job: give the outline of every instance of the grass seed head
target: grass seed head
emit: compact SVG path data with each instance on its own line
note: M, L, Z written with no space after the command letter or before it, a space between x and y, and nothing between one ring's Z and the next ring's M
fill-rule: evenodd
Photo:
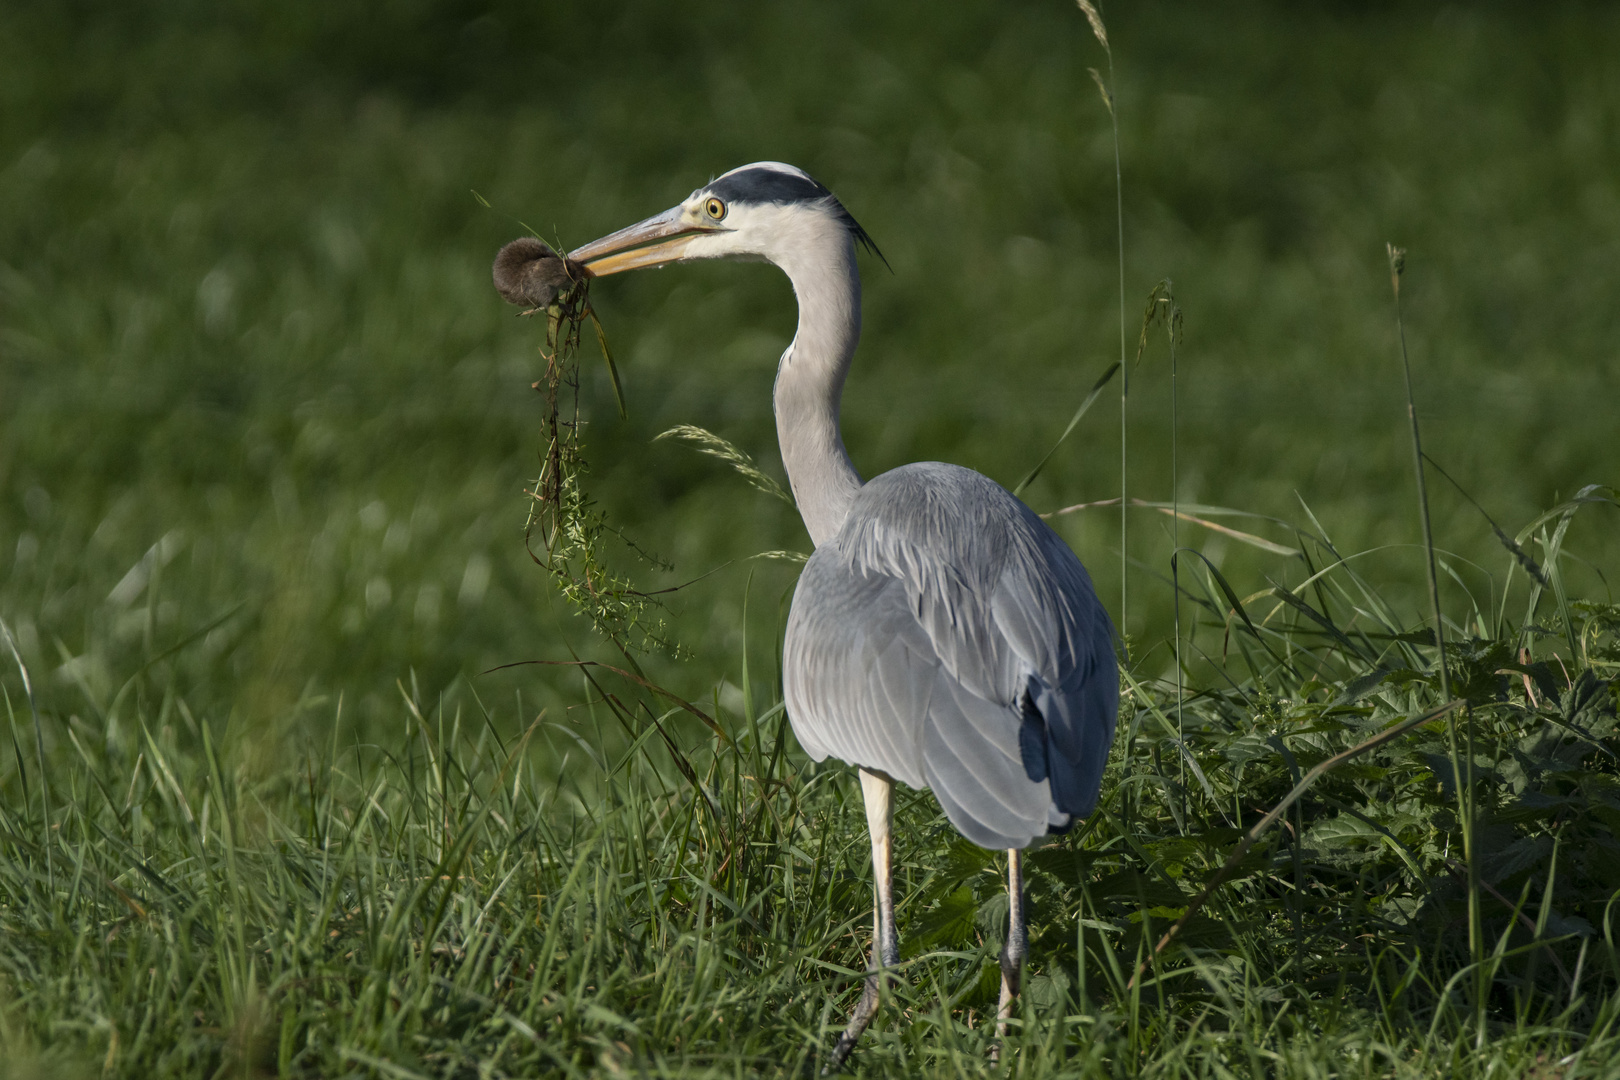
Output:
M1105 50L1109 49L1109 44L1105 27L1100 12L1090 0L1077 0L1078 6L1084 14L1096 38Z

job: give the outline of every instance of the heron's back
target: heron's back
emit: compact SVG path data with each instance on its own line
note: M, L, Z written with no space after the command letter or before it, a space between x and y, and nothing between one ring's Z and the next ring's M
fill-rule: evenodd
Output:
M952 823L968 838L987 847L1021 847L1092 812L1117 714L1118 685L1110 622L1076 556L1048 526L1002 487L972 470L939 463L917 463L885 473L860 488L836 537L816 548L796 588L785 643L785 689L789 716L800 741L817 760L831 755L935 792Z

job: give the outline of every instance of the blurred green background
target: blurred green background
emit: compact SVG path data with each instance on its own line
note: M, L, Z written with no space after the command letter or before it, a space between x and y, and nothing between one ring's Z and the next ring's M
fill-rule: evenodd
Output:
M1112 136L1088 67L1107 63L1073 3L649 2L11 3L0 11L0 604L52 710L107 712L122 692L164 697L264 748L329 728L341 695L345 721L374 736L400 723L399 682L428 702L462 681L509 723L581 699L575 676L499 663L605 653L524 552L524 485L539 463L538 324L516 318L488 283L492 254L527 225L572 246L669 206L711 176L758 158L796 162L833 188L881 246L894 272L866 259L866 333L845 398L845 439L865 475L926 457L972 465L1011 486L1046 451L1091 383L1119 353ZM1384 241L1408 247L1407 329L1429 450L1508 531L1585 483L1620 480L1614 418L1620 314L1620 10L1610 5L1148 3L1108 7L1121 129L1130 338L1152 283L1169 276L1187 321L1179 368L1180 497L1303 521L1302 499L1345 552L1418 540ZM786 279L759 265L703 265L613 279L592 292L619 359L631 416L618 420L593 344L582 350L592 491L614 524L675 566L664 574L617 556L649 585L673 585L760 550L809 546L796 517L707 458L652 436L682 422L730 437L778 475L769 387L795 318ZM769 664L792 565L739 561L670 598L670 623L693 658L653 660L655 675L695 699L740 676L746 594L756 664ZM1112 388L1025 497L1041 511L1119 494L1119 414ZM1135 377L1131 408L1132 494L1169 497L1169 378L1157 341ZM1482 602L1503 557L1478 513L1436 480L1436 534ZM1168 623L1167 536L1160 518L1136 518L1131 633L1149 641ZM1059 521L1118 618L1117 513L1091 510ZM1184 530L1246 593L1289 571L1282 561L1191 528ZM1610 520L1583 515L1573 546L1600 567L1620 553ZM1379 575L1422 607L1420 554L1409 548L1379 560Z

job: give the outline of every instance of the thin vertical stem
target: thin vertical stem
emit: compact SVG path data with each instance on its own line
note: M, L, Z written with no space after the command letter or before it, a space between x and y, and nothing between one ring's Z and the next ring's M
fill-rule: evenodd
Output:
M1123 197L1122 170L1116 98L1114 91L1115 75L1111 47L1102 14L1095 0L1076 0L1106 56L1108 72L1106 82L1095 68L1088 69L1109 113L1116 181L1116 222L1121 389L1121 493L1120 578L1121 600L1118 625L1119 643L1122 663L1129 664L1128 609L1128 409L1129 373L1125 325L1125 255L1123 225ZM1126 774L1131 771L1129 748L1127 744L1124 763ZM1128 820L1131 811L1129 798L1121 810Z
M1120 545L1121 567L1121 599L1119 629L1123 656L1128 662L1128 570L1127 549L1128 513L1127 468L1128 458L1127 413L1129 370L1126 364L1125 297L1122 173L1116 101L1113 89L1115 78L1111 47L1099 4L1094 0L1075 0L1086 18L1096 39L1105 52L1108 72L1106 82L1095 68L1088 69L1099 90L1110 117L1116 182L1116 209L1121 386L1121 532Z
M1174 604L1174 620L1178 757L1180 765L1180 782L1183 828L1188 820L1186 762L1187 754L1184 729L1184 698L1178 559L1179 549L1178 416L1178 398L1176 334L1179 321L1179 311L1171 298L1168 325L1172 414L1171 423L1172 568L1172 597Z
M1443 698L1450 698L1451 692L1433 534L1427 494L1424 461L1409 356L1405 339L1400 283L1404 270L1405 250L1386 243L1390 269L1406 394L1415 474L1426 559L1426 570ZM1469 941L1471 957L1476 973L1476 1008L1480 1013L1477 1036L1483 1038L1484 979L1483 946L1478 899L1479 887L1473 840L1474 796L1473 788L1474 730L1471 710L1466 710L1466 757L1459 753L1456 714L1448 718L1447 732L1454 782L1457 788L1460 820L1468 882Z
M1442 694L1450 695L1448 663L1444 648L1444 632L1438 587L1437 566L1428 501L1419 422L1415 411L1415 396L1407 347L1404 335L1404 324L1400 292L1400 281L1404 268L1404 250L1388 244L1400 347L1403 366L1415 475L1425 552L1428 589L1435 626L1438 666L1442 681Z
M1117 117L1117 99L1114 92L1115 78L1111 48L1105 46L1109 75L1109 108L1115 165L1119 335L1121 355L1121 493L1120 501L1121 529L1120 545L1121 579L1120 631L1122 643L1128 642L1128 518L1128 398L1130 374L1127 358L1125 279L1125 252L1123 234L1123 206L1121 158Z

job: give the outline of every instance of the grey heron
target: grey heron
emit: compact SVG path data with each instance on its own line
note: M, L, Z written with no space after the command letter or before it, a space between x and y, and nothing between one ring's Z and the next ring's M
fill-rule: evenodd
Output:
M595 277L682 261L718 258L769 261L786 272L798 300L797 332L781 358L773 395L780 450L797 505L815 548L795 588L784 643L785 703L795 735L814 760L836 757L858 767L870 832L875 881L874 932L870 970L859 1004L831 1056L830 1068L840 1067L879 1007L882 972L900 962L891 880L893 783L933 791L950 822L972 843L1008 851L1009 929L1002 953L997 1033L1005 1033L1028 945L1020 852L1041 836L1064 830L1093 811L1116 722L1119 686L1112 625L1079 559L1047 524L999 484L967 468L933 462L904 465L864 483L845 449L840 430L840 398L861 329L861 290L855 249L872 241L831 192L797 167L762 161L727 172L669 210L579 248L568 256Z

